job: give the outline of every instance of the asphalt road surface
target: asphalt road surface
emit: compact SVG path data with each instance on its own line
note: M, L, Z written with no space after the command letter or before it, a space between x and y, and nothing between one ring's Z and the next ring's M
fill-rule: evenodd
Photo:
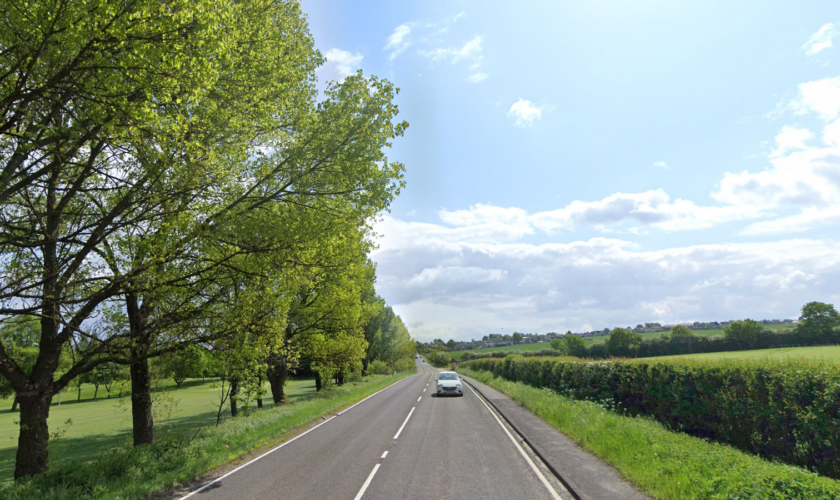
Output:
M192 492L188 497L196 500L301 499L393 500L398 499L535 499L570 498L556 481L527 450L518 444L478 395L465 386L463 397L434 397L436 369L418 360L418 374L403 380L332 418L291 442L199 491Z

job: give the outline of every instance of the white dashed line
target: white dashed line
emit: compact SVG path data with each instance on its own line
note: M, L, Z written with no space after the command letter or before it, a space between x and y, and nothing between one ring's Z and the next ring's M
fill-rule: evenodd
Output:
M415 410L416 407L413 407L406 418L402 425L399 429L397 433L395 435L393 439L396 440L399 436L403 430L412 415Z
M381 459L385 459L388 453L388 451L386 451L382 454Z
M357 494L354 500L360 500L363 496L366 490L369 486L374 476L378 470L381 464L376 464L360 490Z
M422 398L422 396L419 396L417 401L419 402Z

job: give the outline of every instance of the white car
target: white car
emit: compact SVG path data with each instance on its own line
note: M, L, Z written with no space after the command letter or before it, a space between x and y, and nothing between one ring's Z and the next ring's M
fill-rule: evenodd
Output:
M437 383L437 396L448 395L452 395L463 396L462 383L457 373L453 372L442 372L438 374Z

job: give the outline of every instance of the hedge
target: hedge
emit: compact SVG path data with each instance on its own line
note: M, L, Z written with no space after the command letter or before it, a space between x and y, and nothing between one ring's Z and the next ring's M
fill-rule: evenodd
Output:
M649 415L670 429L728 444L745 451L806 468L832 478L840 477L840 367L828 362L782 361L768 360L744 362L735 365L725 361L689 360L671 360L652 362L645 360L617 361L585 361L572 358L517 358L510 356L503 359L484 359L465 362L462 366L476 370L486 370L512 381L520 381L536 387L547 387L570 397L606 403L630 415Z

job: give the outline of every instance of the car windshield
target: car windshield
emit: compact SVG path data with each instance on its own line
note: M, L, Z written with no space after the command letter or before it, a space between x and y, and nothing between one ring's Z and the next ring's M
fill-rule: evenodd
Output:
M456 380L458 379L457 374L453 373L441 373L439 376L439 380Z

